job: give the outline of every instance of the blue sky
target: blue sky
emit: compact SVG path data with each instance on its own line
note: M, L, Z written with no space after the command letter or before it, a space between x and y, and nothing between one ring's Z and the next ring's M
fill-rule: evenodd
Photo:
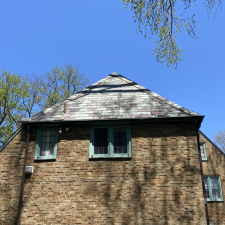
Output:
M224 93L225 73L225 59L224 55L225 49L224 39L225 33L225 11L218 12L214 21L214 14L208 15L202 3L192 8L190 13L196 13L197 29L197 39L190 38L184 30L182 35L178 38L178 42L186 55L180 63L177 69L167 68L166 64L157 63L151 49L155 47L150 40L137 33L137 24L133 23L132 13L129 9L125 10L123 3L118 0L79 1L75 0L44 0L24 0L16 1L9 0L0 2L1 13L0 18L0 68L4 67L14 73L29 75L33 73L42 74L50 70L55 66L62 66L68 63L80 66L93 83L113 72L117 72L164 97L180 105L205 116L201 129L210 139L218 130L225 129L224 113L225 109Z

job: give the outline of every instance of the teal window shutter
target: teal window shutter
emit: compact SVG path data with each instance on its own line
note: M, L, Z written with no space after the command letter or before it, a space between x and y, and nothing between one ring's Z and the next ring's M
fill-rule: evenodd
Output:
M104 157L102 158L113 157L131 157L131 138L130 125L124 124L113 126L110 123L109 125L99 126L98 125L90 128L90 144L89 157L92 158L99 158ZM108 134L108 138L106 138L106 133Z
M38 127L37 132L36 143L35 156L35 160L43 160L56 159L57 155L57 151L58 133L58 127L55 126L51 127L44 126L42 127Z
M205 142L200 142L200 143L201 157L202 161L207 161L206 149Z
M221 184L220 176L204 176L204 180L205 188L206 193L207 201L223 201L222 187Z

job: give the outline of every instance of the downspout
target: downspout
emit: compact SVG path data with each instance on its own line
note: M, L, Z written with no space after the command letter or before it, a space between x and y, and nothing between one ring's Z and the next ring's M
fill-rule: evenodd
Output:
M30 130L29 130L30 128L28 124L27 129L27 137L26 144L25 155L24 160L23 171L21 185L20 195L19 204L18 210L17 225L20 225L21 216L22 208L23 195L24 191L25 175L25 171L26 167L27 159L29 144L29 140Z
M199 137L198 128L197 131L197 141L198 147L199 157L200 169L202 184L203 189L203 193L205 208L206 217L207 225L210 225L209 222L208 210L207 203L207 199L205 191L204 178L203 173L203 169L201 157L201 153L200 146Z

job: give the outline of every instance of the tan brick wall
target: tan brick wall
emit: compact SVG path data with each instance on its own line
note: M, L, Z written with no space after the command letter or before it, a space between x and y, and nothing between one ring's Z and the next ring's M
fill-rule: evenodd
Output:
M17 217L19 197L21 184L23 164L24 163L25 141L26 130L24 128L3 150L0 154L0 225L14 225Z
M59 134L58 143L57 161L42 161L34 162L34 156L36 140L36 128L31 126L31 135L27 165L34 166L34 173L26 178L21 224L27 225L34 224L137 224L189 224L202 225L206 223L197 147L197 143L194 124L188 123L153 123L149 124L131 124L132 150L132 160L109 160L89 161L89 149L90 127L86 125L70 126L70 131ZM0 154L2 160L1 171L6 167L0 179L8 179L8 187L5 191L7 198L0 203L2 205L7 203L9 198L14 202L19 197L17 189L20 185L21 179L21 168L23 161L20 152L24 152L25 142L20 142L21 134L19 134ZM1 207L1 224L14 224L18 205L17 203L13 208ZM10 172L9 167L15 164L14 172ZM20 166L15 166L18 161ZM19 147L15 148L16 142ZM7 178L11 174L11 179Z
M216 149L204 136L200 134L200 142L205 142L206 146L207 161L202 161L203 167L203 171L204 175L219 175L221 180L222 189L223 195L223 199L225 199L225 156ZM218 225L225 224L225 206L224 202L208 202L209 219L213 224L214 225Z

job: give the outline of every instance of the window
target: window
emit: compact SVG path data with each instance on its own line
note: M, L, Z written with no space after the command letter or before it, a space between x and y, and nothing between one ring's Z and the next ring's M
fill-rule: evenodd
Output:
M101 126L91 127L90 148L90 158L103 157L131 157L131 143L130 130L130 126L125 125L123 126Z
M207 201L223 201L222 191L220 177L218 176L204 176L204 179L205 189Z
M36 147L35 154L35 159L37 160L52 159L56 159L57 151L57 146L58 132L58 128L56 127L40 127L42 128L38 128L37 133Z
M201 158L203 160L207 160L206 150L205 143L204 142L200 142Z

